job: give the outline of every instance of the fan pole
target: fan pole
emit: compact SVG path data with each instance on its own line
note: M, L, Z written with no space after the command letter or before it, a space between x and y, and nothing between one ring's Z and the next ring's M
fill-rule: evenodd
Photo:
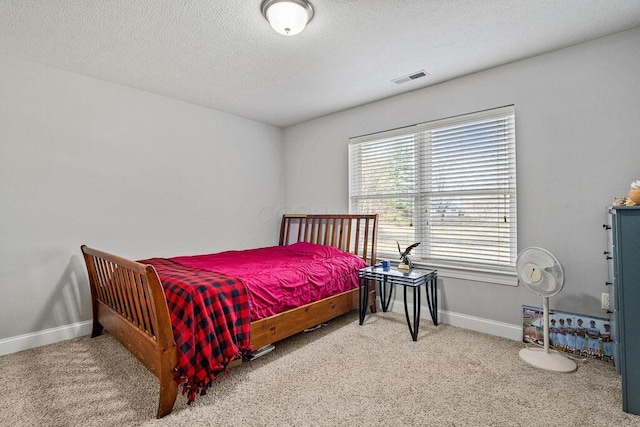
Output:
M543 329L544 351L545 353L549 353L549 297L544 296L543 299Z

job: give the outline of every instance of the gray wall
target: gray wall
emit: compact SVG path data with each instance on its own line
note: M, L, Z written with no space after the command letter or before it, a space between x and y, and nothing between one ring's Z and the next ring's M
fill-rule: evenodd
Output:
M277 244L279 217L283 206L282 129L124 87L0 55L0 286L0 340L89 320L91 316L88 282L79 247L82 243L134 259L156 256L184 255Z
M518 205L518 249L540 245L555 254L566 267L566 283L563 292L551 300L551 308L597 316L607 316L600 308L600 294L607 291L604 285L607 273L603 252L606 247L606 237L602 227L605 220L605 207L611 204L614 196L625 196L631 181L640 177L640 28L510 64L321 118L285 129L286 205L289 211L346 211L348 207L348 179L347 148L350 137L515 103L516 115ZM541 305L541 300L523 288L443 277L440 283L441 308L447 316L509 325L521 324L521 304Z
M0 352L48 342L32 338L44 330L54 340L68 336L55 331L77 323L87 324L91 316L87 279L78 246L84 243L134 259L199 253L275 244L280 212L345 212L348 208L347 140L353 136L512 103L516 105L519 197L519 247L542 245L558 255L567 270L566 290L552 300L552 308L600 316L598 296L605 290L606 266L603 260L605 208L615 196L624 196L631 181L640 178L640 28L339 113L283 130L249 120L0 55L0 271ZM523 288L446 278L440 282L441 307L449 318L512 325L517 333L522 304L540 303Z

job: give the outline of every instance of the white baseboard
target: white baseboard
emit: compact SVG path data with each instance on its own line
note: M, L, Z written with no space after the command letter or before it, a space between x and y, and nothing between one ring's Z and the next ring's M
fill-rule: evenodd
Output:
M92 320L72 324L0 340L0 356L9 354L87 335L91 334ZM522 341L522 326L516 325L438 309L438 322L450 325L506 338L517 341ZM404 306L402 301L392 301L391 312L404 314ZM427 306L422 306L421 311L421 319L431 321L430 315ZM411 313L414 307L410 304L409 309ZM377 303L380 308L379 298Z
M444 323L454 326L476 331L517 341L522 341L523 337L523 329L522 325L515 325L458 313L438 310L438 321Z
M516 341L522 341L523 337L523 329L521 325L515 325L497 321L444 310L438 309L438 322L447 324L458 327L509 339ZM404 305L403 301L391 301L391 312L398 313L404 314ZM422 305L421 309L420 318L431 322L431 319L428 307ZM408 305L410 316L412 316L413 306L410 302ZM378 298L378 307L380 307Z
M92 320L72 324L44 330L32 333L17 336L0 340L0 356L34 348L57 342L84 336L90 334L92 329Z

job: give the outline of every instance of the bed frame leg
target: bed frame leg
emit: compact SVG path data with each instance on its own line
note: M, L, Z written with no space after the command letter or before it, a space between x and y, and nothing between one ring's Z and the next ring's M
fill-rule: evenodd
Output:
M371 313L376 313L377 311L376 303L375 302L375 298L374 298L370 305L370 309Z
M101 335L103 331L103 327L94 316L92 331L91 337L94 338Z
M156 418L161 418L171 413L177 397L178 384L174 379L171 372L165 374L159 379L160 383L159 401L157 414Z
M372 291L370 291L369 298L368 303L369 301L369 306L371 313L375 313L377 312L376 299L376 295L375 291L376 287L376 283L374 281L370 281L370 289L372 289Z

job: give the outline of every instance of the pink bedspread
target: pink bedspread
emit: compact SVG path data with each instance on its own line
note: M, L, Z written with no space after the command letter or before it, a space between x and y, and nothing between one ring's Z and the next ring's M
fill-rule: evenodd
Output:
M248 290L252 322L293 308L353 289L358 287L358 270L366 265L362 258L353 254L344 252L334 247L303 242L288 245L238 251L229 251L215 254L175 257L169 259L184 265L218 272L239 278Z

